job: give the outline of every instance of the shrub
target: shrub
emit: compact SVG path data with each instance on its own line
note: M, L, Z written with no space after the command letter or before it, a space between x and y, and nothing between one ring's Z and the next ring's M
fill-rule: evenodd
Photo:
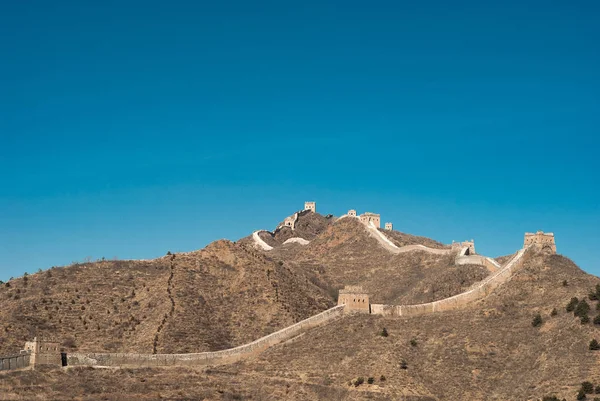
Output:
M171 251L169 251L165 254L168 255L170 255L168 256L172 255Z
M586 397L585 393L580 389L576 397L577 400L584 400Z
M370 384L373 384L375 380L374 379L373 377L369 377L367 381L369 385Z
M570 312L574 311L579 302L579 301L577 297L573 297L570 301L566 307L566 311L569 312Z
M568 286L568 281L567 280L563 280L562 284L564 287Z
M402 360L400 366L400 368L406 370L408 367L407 362L404 360Z
M417 342L415 338L412 338L410 341L410 345L413 347L416 347L417 346Z
M542 401L561 401L555 396L546 396L544 397L543 397Z
M10 282L6 282L5 285L6 288L10 288L11 284L10 286Z
M554 317L555 316L559 313L558 312L556 308L553 308L553 309L550 314L550 316Z
M355 380L354 384L356 388L357 387L364 383L364 379L363 377L359 377Z
M594 387L592 383L588 381L584 381L581 385L581 389L584 393L588 394L592 394L594 391Z
M386 381L386 377L383 375L380 376L380 381Z
M595 392L596 394L600 394L600 385L595 387Z
M389 336L387 329L385 327L381 330L380 335L383 337L388 337L388 334Z
M600 345L596 339L592 339L589 344L589 349L592 350L600 350Z
M590 292L588 295L589 300L593 301L597 301L598 299L598 294L595 292Z
M585 315L580 318L581 324L586 324L590 322L590 320L589 316Z
M599 325L600 325L600 314L598 314L595 318L594 316L593 322L594 324Z
M590 310L590 307L586 300L581 300L577 305L574 310L574 315L580 317L587 316Z
M532 326L534 327L538 327L542 325L543 321L541 316L539 313L535 315L532 321Z

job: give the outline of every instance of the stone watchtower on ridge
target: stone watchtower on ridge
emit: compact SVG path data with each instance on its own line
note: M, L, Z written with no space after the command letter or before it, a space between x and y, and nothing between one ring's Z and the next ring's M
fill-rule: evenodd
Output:
M316 213L316 202L312 201L311 202L307 201L305 204L304 211L309 210Z
M533 245L540 249L545 249L550 251L555 254L556 252L555 238L553 233L545 233L542 231L538 231L535 233L525 233L524 242L524 248Z
M380 228L380 215L375 213L366 212L362 214L358 217L363 224L368 225L371 223L377 228Z
M345 286L344 288L339 290L338 301L338 305L345 305L344 313L349 313L354 312L365 313L370 313L370 308L369 295L364 291L362 287L358 286Z

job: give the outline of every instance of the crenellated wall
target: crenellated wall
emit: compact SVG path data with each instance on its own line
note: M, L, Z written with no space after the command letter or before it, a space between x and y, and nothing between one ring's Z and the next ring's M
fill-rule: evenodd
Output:
M343 315L344 305L334 307L316 315L276 332L261 338L253 342L229 349L220 351L188 354L144 354L122 353L74 353L68 355L68 365L81 366L129 366L133 367L150 366L185 366L189 365L198 366L228 364L256 355L270 347L295 337L310 329L337 319Z

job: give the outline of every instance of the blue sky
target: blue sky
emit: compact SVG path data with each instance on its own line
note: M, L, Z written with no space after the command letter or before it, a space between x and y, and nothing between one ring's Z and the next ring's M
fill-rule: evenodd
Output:
M318 211L340 215L350 208L381 213L383 221L393 221L398 230L444 241L475 239L478 252L495 257L513 252L522 245L524 231L555 231L558 250L592 274L600 274L599 140L600 112L600 7L597 2L538 1L466 2L425 1L421 2L200 2L158 1L52 2L4 2L0 7L0 270L1 280L86 258L151 258L173 251L196 250L219 238L239 239L257 229L270 229L309 200L317 201Z

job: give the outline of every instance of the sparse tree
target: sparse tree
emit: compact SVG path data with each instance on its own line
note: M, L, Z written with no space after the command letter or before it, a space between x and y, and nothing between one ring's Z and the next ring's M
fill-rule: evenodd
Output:
M587 316L589 312L590 308L589 304L585 300L581 300L576 306L574 311L574 315L580 317Z
M553 317L557 315L558 313L556 308L555 308L551 311L550 315Z
M374 379L373 377L369 377L367 380L368 384L373 384L375 380Z
M404 360L402 360L400 366L401 369L406 370L408 367L408 365L406 361Z
M577 297L573 297L570 301L566 307L566 311L569 312L570 312L574 311L577 306L579 302L578 298Z
M364 383L364 379L363 377L359 377L355 380L354 384L356 388L357 387Z
M590 319L588 315L585 315L580 318L581 325L586 324L590 322Z
M594 391L594 387L592 383L588 381L584 381L581 385L581 390L586 394L592 394Z
M416 347L417 345L417 340L414 338L413 338L410 340L410 344L412 347Z
M383 375L380 376L380 381L386 381L386 377Z
M580 389L576 397L577 400L584 400L586 397L585 393Z
M600 314L598 314L598 315L594 317L593 322L596 325L600 325Z
M589 349L592 350L600 350L600 344L596 339L592 339L589 344Z
M389 334L386 328L385 327L381 330L380 335L383 337L388 337Z
M532 326L534 327L538 327L542 325L543 321L543 320L540 314L539 313L535 315L532 321Z

